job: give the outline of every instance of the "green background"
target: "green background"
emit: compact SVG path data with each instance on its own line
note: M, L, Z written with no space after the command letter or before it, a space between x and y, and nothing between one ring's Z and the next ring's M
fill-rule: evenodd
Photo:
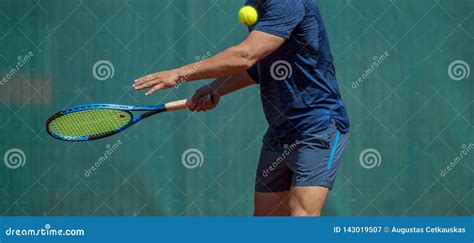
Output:
M73 144L57 141L47 136L43 124L52 113L70 106L86 103L110 103L151 105L188 97L205 82L196 82L162 92L148 98L130 88L132 80L145 74L176 67L193 61L209 52L213 55L243 40L248 32L237 21L236 15L244 0L213 1L123 0L42 0L1 0L0 5L0 77L4 77L18 62L18 56L26 56L30 51L35 55L15 75L0 87L0 158L12 148L22 149L26 159L24 166L13 170L0 163L0 215L251 215L253 210L253 183L262 137L267 125L263 116L257 85L224 98L217 109L206 113L192 113L183 111L152 118L122 134L100 141ZM324 210L324 215L472 215L474 211L473 176L474 150L467 153L445 177L439 173L463 152L462 146L474 143L474 89L473 74L459 82L449 78L448 67L453 61L461 60L474 67L474 0L376 0L320 0L320 5L331 40L340 87L349 111L352 125L352 135L337 181ZM95 63L104 59L112 63L115 71L113 77L102 82L94 78L92 70ZM202 151L203 165L191 170L182 165L182 154L191 147ZM359 158L362 152L372 148L380 153L379 167L364 169ZM355 89L352 84L372 65L374 56L382 56L387 50L389 57ZM119 139L122 145L88 178L83 171L93 165Z

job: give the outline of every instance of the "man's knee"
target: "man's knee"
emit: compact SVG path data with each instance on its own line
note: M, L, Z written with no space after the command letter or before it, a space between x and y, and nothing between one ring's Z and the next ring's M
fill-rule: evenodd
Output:
M290 207L290 215L293 216L320 216L321 214L321 210L307 210L301 207Z
M291 216L320 216L327 194L329 190L323 187L295 187L291 189L289 201L290 213Z

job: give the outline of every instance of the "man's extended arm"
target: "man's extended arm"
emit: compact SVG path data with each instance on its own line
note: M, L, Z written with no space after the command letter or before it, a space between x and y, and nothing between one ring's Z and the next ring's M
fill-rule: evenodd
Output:
M177 83L197 80L215 78L224 78L245 71L262 59L276 50L284 43L285 39L277 36L258 31L252 31L246 40L240 44L230 48L202 62L188 65L172 70L160 72L146 76L136 80L133 86L137 90L151 88L145 95L150 95L157 91L175 86Z

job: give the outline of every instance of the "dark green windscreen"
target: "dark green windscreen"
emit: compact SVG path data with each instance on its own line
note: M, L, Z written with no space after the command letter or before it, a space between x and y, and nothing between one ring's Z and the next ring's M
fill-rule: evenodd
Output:
M0 215L251 215L253 210L253 183L262 137L267 126L263 115L257 85L224 98L217 109L206 113L177 112L161 114L131 128L127 132L103 140L83 143L68 143L55 140L46 134L44 124L49 116L67 107L87 103L114 103L136 105L153 105L190 97L204 82L184 84L149 97L130 88L133 80L146 74L172 68L211 56L243 40L248 30L237 21L237 13L244 0L174 0L100 0L21 0L2 0L0 7L0 160ZM472 215L474 211L473 174L474 164L474 74L469 73L474 66L474 0L356 0L320 0L319 4L325 20L333 51L340 89L349 112L352 125L350 142L334 190L330 193L324 215Z

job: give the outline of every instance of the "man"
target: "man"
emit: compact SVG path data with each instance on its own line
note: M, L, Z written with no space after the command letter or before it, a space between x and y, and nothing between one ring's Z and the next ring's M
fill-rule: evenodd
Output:
M192 111L204 111L212 109L218 104L220 97L256 83L260 84L261 98L269 127L264 139L257 171L255 191L255 216L272 215L319 216L328 192L332 188L349 135L349 123L336 80L332 56L325 28L318 8L313 0L250 0L246 3L255 7L259 14L259 21L252 27L248 38L241 43L222 52L198 64L192 64L172 70L155 73L136 80L134 86L136 90L149 89L145 95L150 95L159 90L169 88L181 82L203 79L217 78L214 82L199 89L195 94L189 107Z

